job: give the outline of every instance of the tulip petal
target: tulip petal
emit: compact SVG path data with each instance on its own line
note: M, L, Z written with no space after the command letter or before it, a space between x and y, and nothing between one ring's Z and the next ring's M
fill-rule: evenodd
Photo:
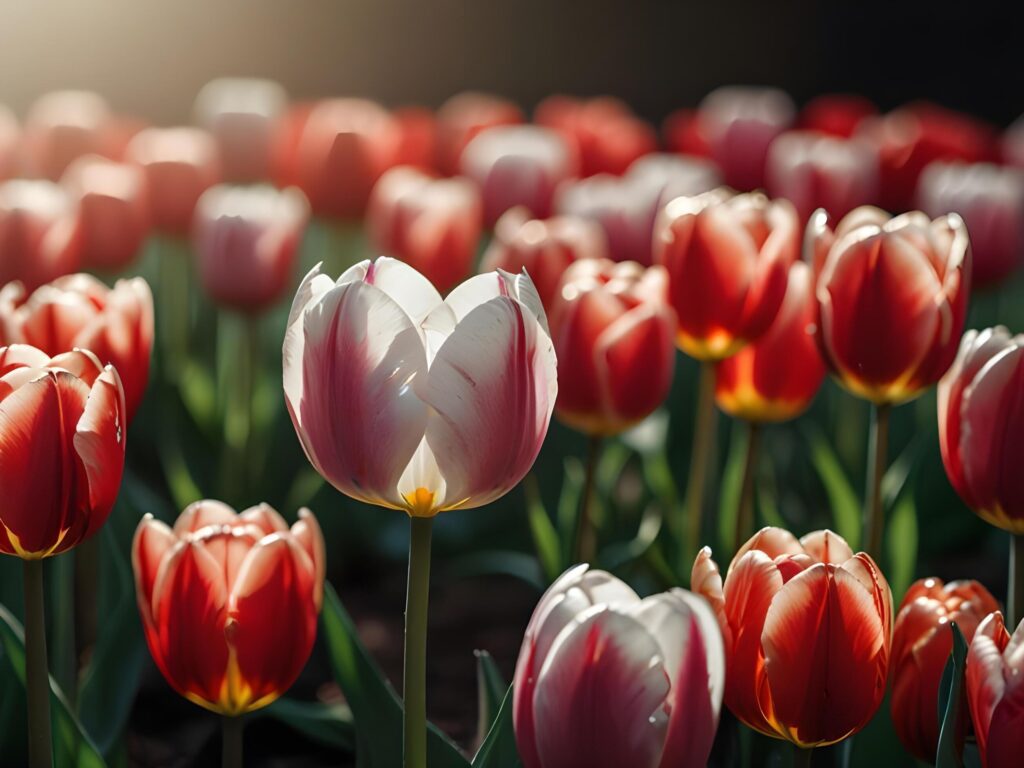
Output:
M1005 628L1002 615L996 612L989 615L980 625L971 642L968 653L966 668L966 694L983 764L988 765L987 758L989 736L994 713L1004 695L1006 687L1004 668L1003 652L1009 642L1009 636Z
M82 464L87 489L90 512L88 528L84 535L88 537L95 533L107 518L116 500L120 487L124 461L126 429L124 395L119 376L114 368L107 366L93 384L74 435L74 448Z
M845 540L837 534L826 529L809 533L800 539L800 543L806 552L819 562L835 564L841 564L853 557L853 552Z
M43 368L48 364L50 357L44 352L30 345L21 343L14 343L0 348L0 376L5 376L13 370L26 367L33 368Z
M298 515L299 519L291 528L291 535L309 557L314 569L314 602L318 611L322 604L323 591L326 569L326 558L325 545L321 529L315 516L307 508L299 509Z
M288 531L288 525L277 511L265 502L242 511L238 516L238 520L243 523L255 525L265 535L270 535L276 533Z
M442 297L428 279L406 263L389 257L381 257L372 262L364 262L363 281L380 289L405 311L414 325L419 328L424 321L442 302Z
M170 528L162 522L154 519L151 514L147 514L140 523L133 538L131 557L135 579L137 599L144 625L149 626L153 623L152 608L153 590L159 569L165 557L179 540Z
M193 533L209 526L220 527L224 526L233 527L238 521L238 517L234 509L222 502L211 499L206 499L194 502L187 507L177 519L173 528L175 535L180 538L189 533Z

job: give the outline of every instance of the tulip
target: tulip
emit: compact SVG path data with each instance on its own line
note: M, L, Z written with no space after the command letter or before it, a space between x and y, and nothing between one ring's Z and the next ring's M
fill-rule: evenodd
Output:
M955 622L969 644L983 618L1000 609L992 595L977 581L957 581L946 584L935 578L918 580L907 591L896 618L892 650L892 684L891 713L896 732L905 748L921 761L928 763L935 761L939 740L939 701L941 680L952 649L952 635L949 625ZM965 734L959 733L961 745Z
M742 191L752 190L763 186L766 156L771 142L793 124L796 110L791 100L784 92L773 88L728 86L716 89L701 102L698 115L700 130L708 144L711 156L722 169L727 184Z
M297 253L309 214L308 203L300 191L293 187L283 190L264 185L246 187L219 185L206 190L197 202L193 235L199 276L205 291L219 304L245 313L259 313L275 303L290 286Z
M800 129L814 131L841 138L849 138L853 136L861 122L866 118L877 115L877 109L871 101L863 97L849 94L831 94L817 97L806 104L800 111L798 122Z
M532 219L525 208L513 208L504 214L495 225L494 236L483 257L482 271L504 270L513 273L525 270L533 281L543 305L549 312L557 296L563 274L570 264L582 259L606 259L608 254L606 237L599 224L585 218L572 216L558 216L547 219Z
M697 110L691 109L678 109L669 114L662 123L662 135L665 146L672 152L687 155L703 157L710 157L711 149L702 130Z
M148 128L141 131L132 139L126 150L127 159L141 167L145 176L152 225L158 232L179 236L187 234L191 225L194 209L201 194L219 179L220 169L216 144L211 136L201 129L183 128Z
M1012 768L1019 765L1024 744L1024 712L1020 704L1024 683L1024 621L1019 625L1011 637L1007 631L1001 613L995 612L985 618L975 633L969 649L966 667L966 692L983 768Z
M986 163L972 164L934 162L925 169L918 183L917 198L922 210L930 216L939 216L954 211L962 217L970 235L973 258L972 280L977 286L991 285L1006 279L1019 267L1024 256L1024 170L1005 168Z
M149 229L149 214L145 190L145 176L137 166L110 161L98 156L86 156L72 162L60 182L77 202L80 233L80 256L83 267L106 271L118 271L128 268L139 254Z
M521 124L525 120L520 108L508 100L488 94L467 91L456 95L447 100L437 112L438 160L441 172L450 175L458 172L463 149L479 132L492 127Z
M60 187L48 181L11 180L0 184L0 284L18 280L31 290L62 275L75 271L79 262L80 237L76 212L66 192Z
M287 107L287 93L279 83L271 80L252 78L219 78L211 81L202 88L196 98L195 111L198 123L212 135L217 145L225 181L236 183L263 181L270 178L272 145L275 138L279 119Z
M277 128L271 146L270 166L272 178L276 186L281 188L299 185L298 159L299 149L307 122L317 103L313 102L300 102L290 104L279 118Z
M17 120L13 112L4 105L0 103L0 182L17 175L21 159L19 155L21 134Z
M765 173L768 192L775 197L784 197L794 204L801 222L806 222L817 208L823 208L836 218L841 218L857 207L875 202L878 189L878 160L870 144L861 141L841 139L808 132L795 132L784 134L772 142L768 152Z
M89 91L55 91L40 97L31 107L25 122L24 148L29 169L34 174L54 181L58 180L72 161L81 156L91 154L109 155L111 149L109 131L112 124L112 116L105 100L96 93Z
M29 293L18 283L9 283L0 290L0 341L4 344L28 344L53 357L77 348L90 350L102 363L112 365L118 372L124 391L127 421L131 421L143 397L148 381L154 327L152 294L146 281L140 277L118 280L113 290L88 274L80 273L60 278Z
M442 292L450 290L470 273L480 239L483 216L483 207L476 185L463 178L435 179L412 167L402 166L391 169L380 178L371 195L367 216L369 239L376 252L402 260L421 273Z
M393 116L398 124L401 137L396 161L397 165L410 165L425 171L434 171L438 164L438 125L434 114L431 110L421 107L404 107L394 111Z
M537 126L501 126L482 131L466 145L461 155L460 167L463 174L474 181L479 188L483 199L485 223L491 227L503 213L513 207L523 205L536 217L545 218L551 215L555 189L560 183L577 175L577 159L569 144L556 132Z
M691 587L709 600L720 622L724 638L726 664L725 703L739 720L763 734L787 740L802 748L832 744L855 734L870 721L885 695L892 625L891 594L886 580L871 557L863 553L854 554L844 540L830 531L816 531L798 540L786 530L765 527L748 541L733 558L723 583L709 548L702 549L693 566Z
M607 573L579 564L562 575L544 594L530 619L518 659L513 690L513 719L518 750L525 768L574 768L578 766L629 766L633 768L699 768L707 763L717 727L725 675L722 638L711 609L701 598L678 588L642 600L627 585Z

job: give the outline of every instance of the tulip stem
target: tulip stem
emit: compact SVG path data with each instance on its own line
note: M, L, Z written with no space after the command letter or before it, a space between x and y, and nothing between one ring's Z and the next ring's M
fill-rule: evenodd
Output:
M50 694L45 631L43 562L38 560L24 560L25 634L25 663L27 708L29 765L33 768L52 768L50 705Z
M224 474L227 497L241 504L248 503L248 485L254 474L251 467L252 455L251 444L252 440L253 402L258 374L259 327L256 317L242 317L223 310L220 318L218 343L227 349L220 356L227 369L224 373L228 386L224 422Z
M869 453L869 462L866 493L865 497L863 545L865 551L877 562L881 556L881 545L884 528L884 513L882 499L882 482L887 466L888 435L891 406L887 404L878 404L873 407Z
M794 768L810 768L812 762L813 748L804 748L794 745L793 758L793 764Z
M188 263L189 255L186 248L179 245L167 236L161 235L156 238L156 245L159 275L157 312L157 330L161 348L161 368L165 382L173 386L177 385L184 365L187 361L190 318Z
M239 716L228 716L222 717L222 768L243 768L243 718Z
M597 535L595 523L593 516L593 495L596 470L600 454L601 438L597 435L589 437L584 482L581 494L580 513L577 542L577 562L592 563L597 554Z
M737 552L753 531L754 525L754 490L760 443L761 427L757 422L747 422L748 431L739 504L737 512L733 551Z
M1008 617L1008 625L1011 629L1016 627L1024 618L1024 534L1011 534L1011 543L1009 563L1009 579L1007 603Z
M406 616L404 672L404 768L426 768L426 645L432 526L433 519L429 517L411 517Z
M684 545L684 565L699 549L703 511L704 494L711 454L714 449L716 417L714 398L715 376L715 363L711 361L702 361L700 367L696 411L695 429L693 439L684 511L687 517L687 533Z

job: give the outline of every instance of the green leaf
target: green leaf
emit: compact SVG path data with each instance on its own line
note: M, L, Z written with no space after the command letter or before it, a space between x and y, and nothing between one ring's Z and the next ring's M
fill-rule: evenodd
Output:
M403 738L402 705L399 698L359 639L355 627L331 585L327 584L321 621L334 676L351 709L356 728L356 768L394 768L402 764ZM469 765L456 746L439 730L429 724L427 744L428 764L433 768L465 768Z
M181 399L190 417L205 434L211 436L219 432L216 384L208 369L194 361L188 361L178 382Z
M949 627L953 635L953 642L950 658L944 671L940 685L939 710L938 714L941 722L939 741L935 764L936 768L964 768L957 741L965 714L963 706L963 689L967 648L967 644L963 635L956 623L952 622Z
M320 702L310 702L281 698L259 712L258 716L267 716L279 721L308 738L322 745L347 753L354 753L356 746L355 729L350 709L341 703L331 704Z
M782 528L788 527L779 509L777 499L778 495L774 464L771 459L771 454L766 454L759 466L763 473L762 482L757 482L756 489L759 514L765 525Z
M492 656L486 650L477 650L475 654L477 665L478 699L478 726L477 743L483 742L501 705L507 686Z
M561 559L561 545L558 534L543 504L536 478L531 472L524 480L523 487L526 498L527 515L537 557L540 563L546 582L551 583L565 570L566 564Z
M105 768L105 762L94 744L77 719L60 689L51 676L50 680L51 696L51 714L53 731L55 764L57 768ZM25 683L25 661L24 632L20 623L4 606L0 605L0 642L3 646L6 658L23 690Z
M562 549L561 563L573 563L573 549L576 537L581 496L584 480L584 470L582 462L574 456L567 456L564 462L564 476L557 511L557 527Z
M621 442L613 440L603 440L601 445L600 454L595 473L595 489L599 498L611 498L622 474L631 456L631 450Z
M918 547L918 525L915 502L912 493L906 493L896 505L890 517L886 539L889 561L889 581L894 598L898 601L902 599L913 579L915 573Z
M804 432L810 447L811 461L828 495L836 532L846 540L855 552L860 547L861 519L861 504L844 472L834 449L817 427L806 426Z
M512 713L513 690L510 686L502 702L497 715L487 736L472 762L472 768L521 768L522 764L516 747Z
M746 452L749 431L741 421L735 420L732 425L730 436L730 446L726 464L722 474L719 498L718 529L718 541L722 552L732 552L733 548Z
M908 486L908 482L917 466L921 450L922 442L918 439L912 441L889 467L884 474L881 483L881 488L883 503L887 509L892 507Z

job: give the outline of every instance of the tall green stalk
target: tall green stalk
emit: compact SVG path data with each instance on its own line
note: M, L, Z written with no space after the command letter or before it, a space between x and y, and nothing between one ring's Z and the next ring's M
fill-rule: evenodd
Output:
M222 768L243 768L243 718L239 716L226 716L222 716Z
M426 645L432 526L433 519L429 517L411 517L409 562L406 609L404 674L404 768L427 768L426 755Z
M588 447L584 483L581 494L580 515L578 523L577 550L577 562L592 563L596 557L597 547L597 535L595 522L593 518L593 500L596 469L600 454L601 438L597 436L591 436L588 440Z
M44 600L43 565L42 560L24 560L25 634L25 653L29 768L52 768L52 757L50 707L50 692L47 659Z
M881 556L881 546L884 529L884 513L882 495L882 482L887 466L888 438L891 406L887 404L878 404L873 407L869 455L869 461L863 525L863 548L877 563Z
M715 375L715 363L711 361L702 361L700 365L696 411L696 417L684 511L686 516L686 537L684 545L683 566L693 557L699 548L702 522L705 489L710 465L710 461L714 448L714 435L716 423L716 415L714 399Z
M754 492L761 432L761 425L755 422L747 422L748 431L741 486L732 551L737 552L752 534L754 526Z

